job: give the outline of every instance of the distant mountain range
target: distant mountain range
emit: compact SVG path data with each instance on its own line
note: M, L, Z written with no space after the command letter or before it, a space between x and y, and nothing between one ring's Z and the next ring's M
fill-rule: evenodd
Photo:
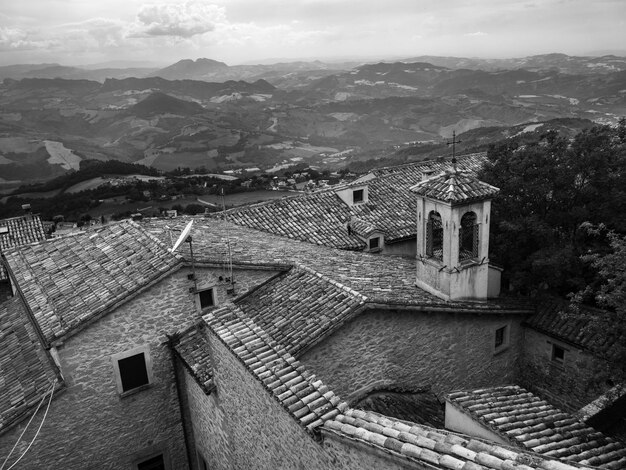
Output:
M483 130L494 129L490 135L513 135L538 123L565 118L562 130L584 128L581 122L613 123L626 114L626 59L613 56L594 58L552 54L521 59L493 60L436 57L417 57L413 60L364 64L308 62L231 66L211 59L184 60L164 68L92 69L45 64L0 67L0 171L5 185L31 179L45 179L70 170L86 159L112 159L140 163L163 169L204 166L214 171L258 167L265 169L295 164L341 167L356 162L393 154L396 150L410 147L414 151L416 142L433 149L453 133L469 132L466 142L478 146L487 144Z

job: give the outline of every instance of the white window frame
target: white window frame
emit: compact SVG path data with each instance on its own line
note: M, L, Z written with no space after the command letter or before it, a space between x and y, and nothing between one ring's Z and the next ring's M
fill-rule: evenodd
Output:
M154 380L152 369L152 362L149 345L143 345L111 356L114 371L114 375L118 392L121 397L125 397L146 389L152 385ZM126 391L124 391L120 373L119 362L121 360L141 353L144 353L144 358L146 370L147 371L148 383L142 385Z

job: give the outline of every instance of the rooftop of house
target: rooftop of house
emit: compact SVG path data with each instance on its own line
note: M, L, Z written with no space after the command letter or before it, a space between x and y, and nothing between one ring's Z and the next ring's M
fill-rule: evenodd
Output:
M548 456L543 456L432 428L366 411L352 409L307 370L279 343L273 340L263 329L236 307L222 307L206 314L203 318L209 329L229 350L264 388L286 411L290 416L310 434L321 432L325 435L355 441L402 459L442 469L473 470L571 470L587 467L574 463L570 465Z
M611 469L622 469L626 467L626 445L610 438L590 427L571 415L560 410L519 386L504 386L465 392L461 391L452 393L445 397L450 404L470 416L484 427L494 432L510 443L543 455L569 462L576 462L581 464Z
M0 220L0 252L3 252L13 247L17 246L24 245L46 239L44 228L39 215L27 215Z
M55 385L61 386L56 381L56 372L50 358L46 356L36 332L28 318L24 305L19 297L14 297L0 305L0 432L4 431L12 423L27 415L31 409L35 407L45 395L51 393Z
M402 390L377 390L369 393L363 398L353 402L353 407L357 409L375 412L389 417L424 425L432 428L445 429L445 404L441 402L435 393L429 390L414 392Z
M478 200L492 198L496 196L500 189L479 180L470 174L464 171L459 171L455 168L446 170L438 175L418 183L410 188L413 193L428 198L453 204L467 203Z
M14 280L32 312L42 331L46 341L50 342L66 335L79 326L104 313L110 308L127 299L180 264L180 258L169 252L164 244L133 222L126 221L96 228L74 235L65 236L11 249L4 254Z
M239 360L244 366L307 432L312 433L325 422L347 409L347 405L303 367L283 346L275 341L242 312L235 308L223 307L207 314L203 317L208 327L217 337Z
M38 215L32 215L28 215L5 219L0 220L0 253L1 253L13 247L24 245L46 239L44 226ZM6 280L7 276L4 269L0 268L0 280Z
M282 236L315 244L348 250L363 250L366 246L361 237L367 237L371 229L377 228L384 231L386 243L390 243L413 237L416 233L416 202L414 194L408 190L421 180L425 171L441 171L450 166L449 161L441 160L420 162L377 170L368 176L340 188L336 187L306 195L293 196L229 210L224 214L214 214L215 218L225 217L235 224ZM366 184L368 188L368 200L362 204L348 205L337 194L338 190L353 187L360 187ZM485 160L486 153L458 157L458 168L469 171L476 171ZM348 231L347 226L350 221L359 221Z
M213 263L223 265L229 263L229 250L232 256L232 262L238 266L273 266L277 269L286 271L297 265L319 278L319 282L328 282L346 291L351 291L363 297L370 304L394 307L408 306L426 310L455 311L509 312L528 313L532 310L529 305L519 301L504 299L485 302L460 301L448 302L426 292L415 285L415 261L400 257L383 257L373 254L343 250L305 243L243 227L224 221L199 217L195 219L192 231L194 256L197 263ZM182 218L177 220L149 219L141 223L146 229L165 243L169 243L171 232L180 231L189 219ZM305 289L291 293L302 301L308 301L316 294ZM185 247L178 253L190 260L189 249ZM297 282L297 276L286 276L284 282ZM274 305L280 299L273 298ZM283 282L277 278L276 283Z
M172 341L172 346L187 368L203 390L207 393L214 389L215 385L213 381L213 365L211 360L209 344L204 331L204 323L193 326L179 334L175 335Z
M473 438L387 417L376 413L352 409L348 410L325 423L323 429L323 433L376 448L382 452L415 462L428 465L428 468L452 470L572 470L589 467L576 464L565 463L554 458L539 455Z
M543 299L536 314L529 318L526 324L536 330L550 335L565 342L609 359L616 359L613 354L618 350L613 347L617 344L626 344L626 339L620 329L600 328L592 328L590 324L594 317L602 313L601 311L590 307L582 306L581 311L577 314L568 311L568 303L560 299Z

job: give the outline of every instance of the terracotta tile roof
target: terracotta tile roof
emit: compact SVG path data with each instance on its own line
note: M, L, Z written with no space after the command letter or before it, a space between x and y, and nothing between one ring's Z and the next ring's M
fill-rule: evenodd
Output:
M388 417L423 425L433 428L445 429L445 420L444 405L433 392L427 391L412 393L413 392L399 391L381 390L373 393L369 394L364 398L352 403L354 408L366 411L371 411Z
M451 393L446 398L452 405L468 414L475 420L513 444L547 456L565 461L611 469L626 469L626 445L610 438L581 422L574 417L556 408L533 394L518 386L505 386L467 392L463 391Z
M346 250L363 250L367 245L356 235L368 236L368 227L384 230L386 243L416 236L416 199L409 189L421 180L423 171L430 168L440 171L448 167L450 163L444 160L423 162L377 170L373 172L374 177L363 183L358 182L306 195L300 195L274 200L233 209L226 212L227 219L236 224L289 238ZM354 186L361 186L368 185L368 202L350 207L342 201L336 193L338 189ZM482 153L459 158L459 168L476 171L487 157ZM352 219L357 219L359 225L353 233L348 233L347 224ZM214 214L213 217L220 218L222 214Z
M209 342L204 332L203 323L192 327L176 336L172 342L172 346L187 368L203 390L208 393L215 388L213 380L213 365L211 359Z
M414 180L420 180L425 170L436 174L443 171L451 166L451 157L446 157L433 160L428 160L378 168L371 171L374 176L382 176L390 174L401 173L407 175L414 174L410 178ZM457 156L457 168L460 170L475 172L482 167L487 158L487 152L477 152L479 153L468 154Z
M0 220L0 252L3 252L10 248L43 240L46 238L43 225L38 215L28 215Z
M418 183L409 189L414 193L432 199L455 204L471 202L475 200L492 198L496 196L500 189L479 180L468 173L457 170L449 169L436 176Z
M589 327L591 318L601 312L599 310L583 306L581 312L589 316L570 315L572 314L561 315L560 312L565 312L568 306L568 302L558 299L543 299L538 305L536 314L529 317L526 324L532 328L592 352L609 359L616 359L612 353L616 351L615 344L626 344L626 337L620 334L620 329L603 329L601 333L598 329Z
M297 266L284 275L264 285L236 302L239 308L268 334L274 340L286 348L289 353L296 355L303 348L313 343L350 317L356 309L364 304L366 298L354 291L308 268Z
M51 392L53 384L56 378L56 372L51 362L45 353L34 329L29 320L24 306L19 297L15 297L0 305L0 433L15 421L25 416L31 409L36 408L42 397Z
M570 465L551 458L524 452L484 441L430 428L412 423L393 419L371 412L349 409L332 420L326 422L323 429L324 433L359 442L396 456L425 465L429 468L459 470L573 470L584 467L575 464Z
M43 240L46 238L43 225L38 215L23 216L5 219L0 220L0 253L5 251L13 247L27 244ZM5 280L7 277L4 267L0 266L0 280Z
M315 272L367 298L368 302L393 306L414 306L425 309L454 309L458 311L465 309L485 311L513 311L529 313L532 309L516 300L501 299L487 302L447 302L415 286L415 261L400 257L391 257L359 252L353 252L305 243L235 225L224 221L196 217L192 230L194 254L197 262L226 264L228 260L228 240L230 244L233 262L239 266L273 266L285 270L295 265L305 266ZM190 218L174 219L145 219L142 223L152 234L169 244L171 230L182 229ZM188 259L188 247L179 253Z
M236 307L222 307L204 316L204 320L213 333L225 344L246 368L306 431L311 433L348 407L318 379L311 374L281 345L272 340L264 331Z
M130 221L123 221L72 235L12 249L5 253L8 264L47 341L61 337L91 318L105 312L108 308L130 296L179 264L180 259L168 251L166 246L135 223Z
M334 192L326 191L299 196L293 196L234 209L227 211L228 220L237 224L286 237L318 244L351 250L362 250L366 244L355 235L347 232L346 225L350 218L350 210L339 198Z
M430 468L458 470L572 470L589 467L573 463L565 463L555 459L521 451L482 440L434 429L404 421L396 420L372 412L351 409L324 425L324 431L377 448L384 452L426 465Z

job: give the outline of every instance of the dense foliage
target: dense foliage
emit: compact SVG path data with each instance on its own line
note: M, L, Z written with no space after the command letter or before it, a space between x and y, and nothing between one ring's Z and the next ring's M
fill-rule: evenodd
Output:
M492 207L491 238L492 259L505 268L505 283L514 293L535 294L541 291L548 291L563 295L583 289L596 281L597 273L581 256L589 253L607 251L609 247L605 237L581 228L582 223L602 224L618 233L626 233L626 126L623 120L618 127L600 126L581 132L571 142L555 133L548 133L538 140L524 145L509 141L491 148L488 153L488 162L478 177L501 189Z

